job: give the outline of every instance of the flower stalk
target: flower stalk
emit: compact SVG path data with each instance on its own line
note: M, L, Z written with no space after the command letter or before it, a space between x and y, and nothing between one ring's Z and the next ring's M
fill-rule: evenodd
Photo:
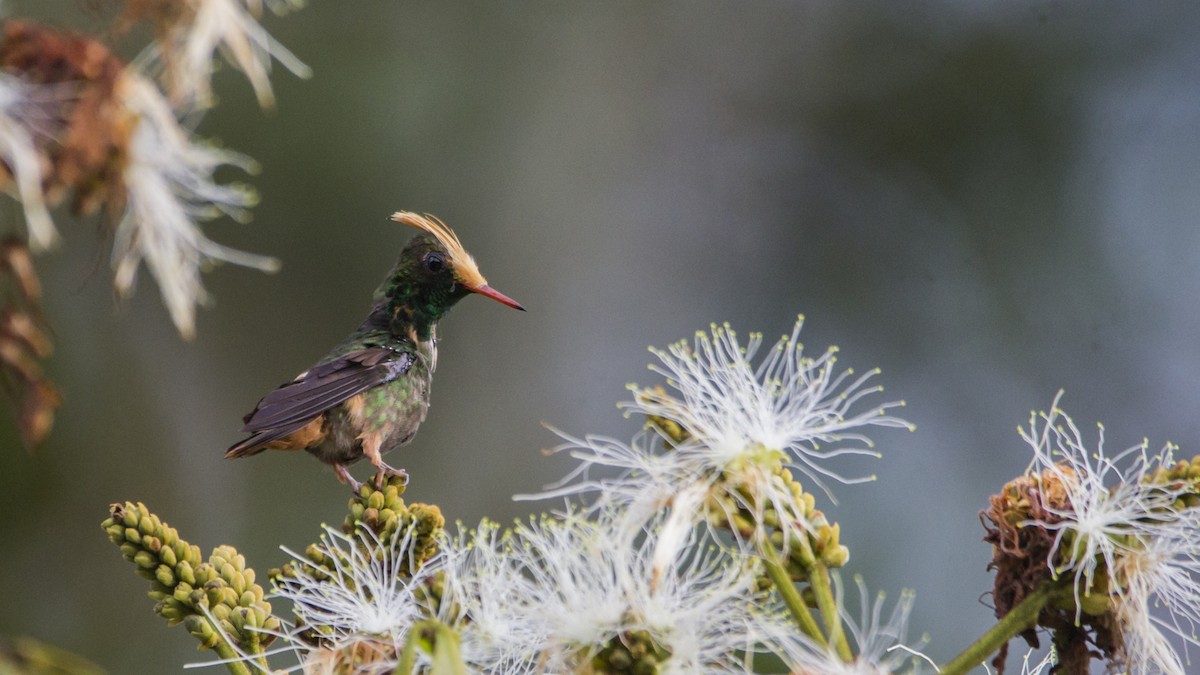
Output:
M454 629L442 622L433 619L429 619L414 625L409 632L393 675L412 675L416 672L418 650L426 653L430 661L429 673L439 675L465 675L469 672L462 658L459 636Z
M829 579L829 571L819 559L814 559L813 565L809 572L808 578L819 608L825 622L825 629L829 640L841 658L849 663L854 657L842 626L841 618Z
M993 626L959 654L938 669L940 675L964 675L974 668L982 664L992 654L998 651L1013 638L1036 625L1041 611L1052 602L1070 595L1070 586L1066 582L1046 582L1035 591L1028 595Z
M765 540L759 548L764 562L764 568L788 610L802 632L820 646L825 647L828 643L810 609L801 596L774 547Z

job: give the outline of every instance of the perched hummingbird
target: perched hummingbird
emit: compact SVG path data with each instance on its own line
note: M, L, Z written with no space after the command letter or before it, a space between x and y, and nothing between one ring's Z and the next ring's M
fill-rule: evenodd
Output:
M458 238L444 223L429 215L397 211L391 219L422 230L404 247L394 268L374 294L374 303L367 318L350 336L309 369L262 398L253 411L245 416L243 431L252 435L228 449L226 459L256 454L264 450L305 450L332 467L341 482L360 488L346 466L366 456L377 469L376 483L381 486L386 473L405 475L384 463L381 455L410 441L427 415L432 375L437 362L436 325L455 303L472 292L524 311L519 303L489 286Z

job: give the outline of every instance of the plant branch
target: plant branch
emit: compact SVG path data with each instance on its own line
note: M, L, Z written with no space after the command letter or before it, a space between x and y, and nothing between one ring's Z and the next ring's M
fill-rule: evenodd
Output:
M759 548L769 577L779 592L781 597L802 631L823 648L828 644L815 619L800 595L771 543L765 537L760 539Z
M992 627L957 656L939 669L940 675L964 675L973 668L983 663L987 657L999 649L1012 638L1035 625L1041 610L1062 591L1064 587L1061 582L1047 582L1027 596Z
M818 607L824 620L826 633L841 659L846 662L850 662L854 657L842 626L841 617L830 583L828 568L819 559L815 559L809 570L809 582L815 595Z

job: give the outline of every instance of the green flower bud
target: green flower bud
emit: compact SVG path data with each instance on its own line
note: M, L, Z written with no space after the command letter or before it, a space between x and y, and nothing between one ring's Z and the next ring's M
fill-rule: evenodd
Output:
M826 550L822 555L822 562L830 569L843 567L848 563L849 555L849 551L847 547L839 545Z
M176 584L176 579L170 567L166 565L159 565L155 570L155 577L157 581L167 588L173 588Z
M159 558L164 564L170 567L174 567L180 562L173 548L168 546L163 546L159 552Z
M153 569L157 565L157 561L154 555L147 551L141 550L134 555L133 562L139 567L145 570Z
M145 535L153 535L161 527L158 519L149 513L147 518L140 519L138 526L140 532Z

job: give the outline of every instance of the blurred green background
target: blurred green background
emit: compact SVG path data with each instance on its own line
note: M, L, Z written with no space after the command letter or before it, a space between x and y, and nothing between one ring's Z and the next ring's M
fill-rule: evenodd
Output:
M115 673L174 672L197 657L192 638L153 615L146 588L98 528L111 501L142 500L206 552L219 543L235 544L261 574L316 538L320 522L341 522L348 490L308 457L280 454L226 462L221 456L259 396L309 365L356 325L409 232L385 219L395 209L433 212L456 229L492 284L530 308L525 315L481 299L465 299L444 322L431 414L413 443L389 459L412 474L411 499L438 503L450 520L509 519L553 506L510 501L566 474L570 458L541 454L556 438L541 425L628 438L638 426L615 409L627 382L651 383L646 345L664 345L720 320L775 338L805 313L804 340L816 352L837 343L846 366L882 368L888 395L906 400L916 433L885 429L874 435L884 458L842 467L880 480L837 489L838 505L822 501L871 589L918 591L912 633L931 635L930 655L944 661L990 624L988 559L976 512L1030 460L1014 428L1065 387L1064 407L1090 432L1103 419L1112 448L1174 440L1189 456L1200 449L1200 227L1200 5L1192 3L940 2L357 2L321 1L264 25L316 72L308 82L276 69L277 109L261 112L245 79L226 66L215 77L220 102L197 130L259 160L261 202L250 225L214 222L206 230L218 242L282 257L284 269L274 277L227 266L205 277L217 305L201 314L193 343L178 339L147 273L130 303L112 301L107 242L63 215L64 246L37 259L59 348L48 366L67 396L50 441L30 457L6 418L0 430L0 634L29 634L89 656ZM98 31L110 23L116 2L11 0L8 12ZM132 56L145 34L121 41Z

